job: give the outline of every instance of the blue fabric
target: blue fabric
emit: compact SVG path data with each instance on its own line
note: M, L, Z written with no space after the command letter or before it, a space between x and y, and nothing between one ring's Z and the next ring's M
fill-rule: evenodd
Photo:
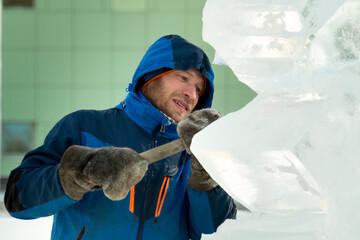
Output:
M213 194L203 193L187 189L187 183L190 172L190 157L185 151L169 157L150 165L144 177L135 187L135 200L134 213L129 211L129 195L121 201L112 201L105 197L101 190L86 193L80 201L75 201L66 196L61 186L58 174L58 167L62 156L68 147L72 145L81 145L95 148L109 146L132 148L139 153L164 144L178 138L176 131L176 124L172 123L160 112L134 87L144 74L162 67L173 68L196 66L209 81L213 82L213 76L210 64L203 59L202 52L179 37L174 35L161 38L151 47L144 57L135 73L128 95L123 102L114 108L102 111L88 110L81 110L70 114L61 119L48 134L42 146L26 154L20 166L12 171L10 175L5 196L5 204L11 215L17 218L28 219L45 216L54 215L52 239L76 239L83 228L85 232L82 239L154 239L158 240L167 239L200 239L202 233L212 233L226 218L233 217L235 209L233 202L224 191L220 190ZM155 220L155 210L164 177L170 177L169 185L160 216ZM176 53L178 49L187 47L200 56L201 61L191 61L190 65L181 59L181 54ZM212 91L209 87L208 95L203 101L211 107ZM161 125L166 131L159 131Z
M217 186L217 187L208 192L207 193L210 206L210 208L212 211L211 215L213 220L214 227L215 227L214 231L216 231L218 226L226 220L227 218L234 219L236 218L236 208L235 204L232 200L232 199L229 195L225 193L221 186Z
M126 112L129 117L138 125L142 127L146 132L151 133L157 128L161 125L165 126L165 130L163 134L158 130L157 134L170 139L175 139L179 137L176 130L176 124L171 122L158 110L153 106L150 102L140 91L136 93L132 90L127 96L122 103L116 106L118 108Z
M83 145L95 148L102 147L107 147L112 145L106 142L103 142L103 141L88 133L82 131L81 134L81 141Z
M194 233L198 232L200 232L195 230L200 229L201 229L201 232L208 234L215 232L212 215L213 214L207 210L210 209L210 205L209 200L207 194L207 192L199 192L195 190L189 188L187 189L190 202L190 208L191 206L195 206L197 207L191 210L193 211L190 211L189 220L191 223L192 229Z
M51 213L53 212L55 213L77 202L77 201L70 198L66 195L61 196L61 197L48 202L40 206L36 206L25 210L20 212L9 212L12 217L24 219L35 219L41 217L52 215Z
M175 61L172 50L172 41L165 37L163 37L158 40L152 45L150 47L145 54L136 70L132 80L133 87L136 85L140 77L147 73L149 73L164 67L174 69L175 67Z

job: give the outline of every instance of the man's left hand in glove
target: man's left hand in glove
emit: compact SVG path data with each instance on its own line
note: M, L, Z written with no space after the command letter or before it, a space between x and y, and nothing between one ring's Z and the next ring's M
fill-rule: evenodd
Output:
M204 110L199 110L192 113L186 117L178 124L177 131L180 137L184 142L186 146L186 150L191 154L190 148L191 142L194 135L201 130L222 116L220 113L213 109L202 109ZM191 171L188 182L188 186L192 189L200 191L209 191L214 188L218 185L210 176L202 166L193 154L191 157Z

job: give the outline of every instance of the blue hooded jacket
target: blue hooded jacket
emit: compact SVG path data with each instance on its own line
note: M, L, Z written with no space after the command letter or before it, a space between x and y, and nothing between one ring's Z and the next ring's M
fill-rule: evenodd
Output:
M5 194L5 205L11 216L22 219L32 219L45 216L54 215L54 219L51 239L157 239L200 239L202 233L214 233L218 226L228 218L235 218L236 208L233 201L219 186L209 192L201 192L187 188L187 182L190 172L190 157L185 151L161 160L150 165L144 177L122 201L112 201L105 197L102 190L86 193L82 199L78 201L72 199L63 192L58 173L58 168L63 154L70 145L82 145L96 148L107 146L128 147L140 152L159 146L179 137L176 132L176 124L165 116L145 98L139 89L151 76L165 69L176 69L185 70L196 67L207 80L207 87L196 108L210 107L214 90L213 80L214 76L208 59L202 50L177 35L169 35L161 38L149 48L139 65L129 86L129 93L123 102L114 108L101 111L91 110L82 110L69 114L59 121L48 134L42 146L26 154L20 166L11 172Z

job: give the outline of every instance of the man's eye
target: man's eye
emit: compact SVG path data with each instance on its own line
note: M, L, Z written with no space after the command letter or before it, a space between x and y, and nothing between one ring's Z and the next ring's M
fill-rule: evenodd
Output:
M185 76L179 75L178 76L181 80L186 81L187 79Z

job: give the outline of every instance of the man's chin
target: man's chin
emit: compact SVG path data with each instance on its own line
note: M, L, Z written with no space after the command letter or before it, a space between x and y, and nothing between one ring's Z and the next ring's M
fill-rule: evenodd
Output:
M176 115L178 116L173 119L176 120L178 122L179 122L189 115L190 114L188 111L187 113Z
M183 110L180 110L175 108L171 110L170 112L168 108L167 111L162 111L163 113L169 117L177 122L179 122L191 113L191 112Z
M177 115L175 115L170 117L177 122L179 122L184 118Z
M179 122L187 116L189 114L181 114L175 113L177 114L171 114L170 117L177 122Z
M173 112L166 111L160 110L166 117L171 119L172 120L176 122L177 122L181 121L178 119L180 119L179 115Z

